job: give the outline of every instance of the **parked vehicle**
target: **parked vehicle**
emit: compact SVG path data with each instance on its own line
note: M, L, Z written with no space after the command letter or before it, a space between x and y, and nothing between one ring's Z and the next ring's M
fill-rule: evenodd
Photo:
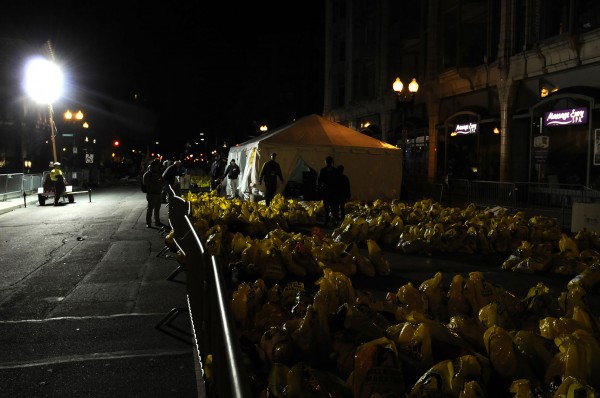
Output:
M54 182L52 181L48 172L44 172L43 186L38 188L38 200L40 205L43 206L45 205L47 199L54 198L55 196L55 189ZM64 180L65 189L62 195L62 199L67 199L69 203L74 203L74 196L72 187L65 178Z

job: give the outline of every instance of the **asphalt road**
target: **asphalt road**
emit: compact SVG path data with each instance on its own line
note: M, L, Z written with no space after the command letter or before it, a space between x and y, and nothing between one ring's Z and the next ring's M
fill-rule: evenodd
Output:
M191 336L186 297L185 272L173 274L178 266L173 253L159 255L164 246L164 231L146 228L145 217L146 200L138 185L122 185L93 190L91 203L87 194L77 195L74 203L65 202L63 206L31 204L0 215L0 371L0 397L202 397L202 387L197 384L200 377ZM172 309L178 309L168 324L158 325ZM168 221L167 209L162 207L163 223Z

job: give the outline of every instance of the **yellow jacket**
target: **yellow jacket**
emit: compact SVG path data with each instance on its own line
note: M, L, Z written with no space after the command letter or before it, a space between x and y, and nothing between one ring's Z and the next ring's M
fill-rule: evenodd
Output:
M59 175L62 176L63 174L61 169L59 168L53 168L50 172L50 177L53 182L57 181Z

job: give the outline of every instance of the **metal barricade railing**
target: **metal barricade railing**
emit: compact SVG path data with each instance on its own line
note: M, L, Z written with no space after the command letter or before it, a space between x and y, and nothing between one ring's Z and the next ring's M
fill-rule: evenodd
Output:
M30 192L37 192L37 189L43 185L43 173L36 174L26 174L23 176L22 189L23 193Z
M7 198L11 198L18 197L22 195L23 173L13 173L11 174L0 174L0 195L2 195L2 200L6 200Z
M403 189L402 200L414 201L424 198L429 198L451 207L463 207L469 204L474 204L481 207L492 207L499 206L510 209L523 210L532 215L540 215L556 218L562 227L566 229L571 228L572 210L573 203L600 203L600 191L591 189L583 185L571 184L563 184L555 182L545 183L485 181L461 179L450 179L442 183L438 183L426 180L418 181L410 178Z
M571 228L572 208L573 203L600 203L600 192L578 184L515 182L506 182L453 179L443 185L442 198L440 202L446 205L454 207L462 207L471 203L483 207L499 206L511 209L525 210L528 214L546 216L556 218L563 228ZM420 192L416 192L411 195L420 195ZM435 199L435 195L430 197Z
M218 258L207 253L195 230L190 213L190 203L175 195L172 191L169 196L169 221L173 229L173 237L177 247L185 254L186 287L188 307L192 328L192 332L198 355L196 359L203 373L197 387L204 390L206 397L225 397L240 398L252 396L248 375L230 307L230 303L233 293L232 283L225 275L223 266ZM207 360L209 355L213 358L210 365L212 371L210 380L206 379Z
M197 347L199 364L205 377L208 355L212 357L211 365L211 380L202 379L207 397L225 397L240 398L252 396L245 362L243 361L241 347L230 308L230 302L232 295L232 287L228 283L223 271L223 266L217 257L208 255L194 228L190 216L185 216L186 226L180 238L175 240L179 248L185 253L187 297L194 339Z
M593 190L582 185L572 184L538 183L519 182L515 183L518 192L517 196L519 199L519 203L525 204L530 207L571 207L573 203L591 203L600 202L600 191Z
M515 208L517 202L515 192L515 183L488 181L476 181L470 181L469 194L469 201L479 206L500 206L504 207Z
M426 178L420 178L413 176L407 176L403 183L402 192L403 192L402 196L406 199L413 201L429 198L442 202L444 193L444 187L441 182L433 181Z
M43 187L46 177L49 173L49 171L43 171L45 172L34 174L13 173L7 174L0 174L0 200L5 201L9 199L23 198L24 206L27 207L27 195L34 195L38 193L38 188ZM78 178L83 179L85 182L89 177L89 170L84 170L77 173ZM88 192L91 201L91 189L88 188L86 191L73 191L72 188L67 188L67 192L79 193ZM65 172L64 174L69 184L72 184L71 179L75 172Z
M445 195L443 195L443 199L441 202L449 206L454 207L462 207L472 202L471 201L471 188L470 181L466 179L449 179L445 185Z

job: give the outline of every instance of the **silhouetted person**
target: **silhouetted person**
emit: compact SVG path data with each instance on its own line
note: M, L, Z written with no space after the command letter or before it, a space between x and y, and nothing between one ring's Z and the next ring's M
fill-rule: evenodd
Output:
M344 165L338 165L337 170L338 170L339 186L338 192L339 194L337 203L339 207L339 213L340 221L343 221L346 215L345 210L345 204L349 201L351 197L351 193L350 182L348 176L344 174Z
M164 182L165 188L169 186L173 188L174 193L178 196L180 195L179 176L186 174L182 166L182 162L180 160L176 160L173 164L169 165L164 171L162 175Z
M259 186L264 180L265 186L265 201L267 206L269 206L276 193L277 189L277 178L283 183L283 178L280 166L275 160L277 155L276 153L271 153L271 159L264 163L259 175Z
M146 226L151 229L152 223L152 216L154 216L155 225L162 228L163 224L160 219L161 194L164 187L161 169L161 163L157 158L150 163L147 170L143 175L142 179L146 189L147 210L146 211Z
M311 201L317 199L316 191L317 183L317 172L309 167L306 169L308 170L303 172L302 187L303 195L303 199Z
M240 168L236 163L234 159L231 159L230 163L225 170L223 177L223 179L227 179L227 184L228 194L232 197L238 197L238 177L240 173Z
M209 173L210 181L210 190L216 190L218 195L220 193L222 182L221 178L225 170L225 165L226 167L225 161L221 158L220 154L216 154L214 159L211 165L211 168Z
M325 158L326 166L320 170L317 183L317 191L320 199L322 200L325 213L325 225L332 225L332 221L336 221L339 217L338 212L339 208L337 204L338 196L338 192L337 192L339 183L338 170L333 165L333 159L330 155Z

